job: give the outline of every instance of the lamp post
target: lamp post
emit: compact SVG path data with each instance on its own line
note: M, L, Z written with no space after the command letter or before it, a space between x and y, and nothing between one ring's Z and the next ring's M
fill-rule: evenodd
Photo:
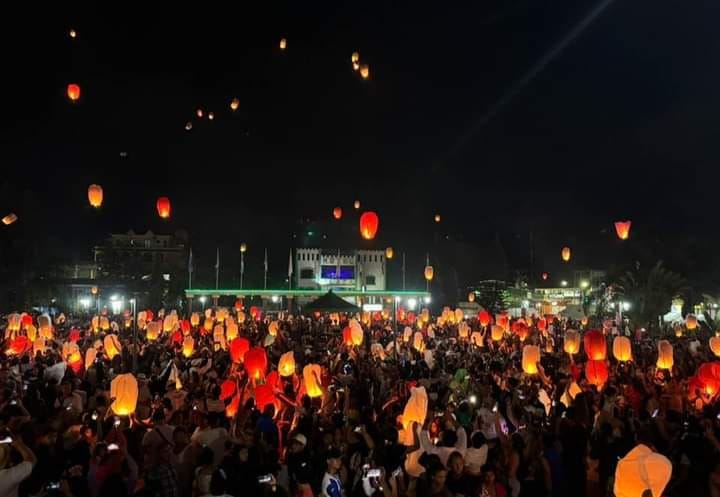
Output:
M242 242L240 246L241 261L240 270L240 289L244 288L243 287L244 269L244 253L246 252L247 248L246 243Z
M202 305L202 310L204 314L206 300L206 296L200 296L199 299Z
M134 373L137 372L138 360L138 356L137 325L137 307L136 305L137 301L135 297L134 297L129 301L131 305L131 310L133 317L133 361L132 368Z

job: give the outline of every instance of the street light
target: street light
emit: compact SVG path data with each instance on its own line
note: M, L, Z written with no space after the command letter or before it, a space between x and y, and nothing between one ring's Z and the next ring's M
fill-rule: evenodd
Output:
M415 309L417 305L417 300L414 298L409 298L407 302L408 304L408 308L411 310L415 310Z
M624 311L628 311L631 307L631 304L628 302L622 302L622 307Z
M583 289L587 289L589 286L589 282L585 280L584 280L580 282L580 288Z
M430 296L426 296L425 298L424 296L424 303L426 304L430 304L431 300L431 297Z
M561 287L567 287L568 283L566 280L562 280L560 283Z
M202 305L202 309L204 312L205 306L206 300L207 300L205 296L200 296L199 299Z

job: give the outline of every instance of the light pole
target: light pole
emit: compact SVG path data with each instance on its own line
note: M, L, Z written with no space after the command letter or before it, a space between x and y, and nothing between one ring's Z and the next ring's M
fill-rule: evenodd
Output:
M205 309L206 297L205 296L200 296L199 299L202 305L202 308L203 314Z
M246 243L242 242L240 246L241 259L240 272L240 289L244 288L243 287L244 267L244 253L246 252L247 248Z
M132 367L134 374L137 370L138 362L138 352L137 329L137 313L136 298L134 297L129 301L131 305L131 310L133 317L133 363Z

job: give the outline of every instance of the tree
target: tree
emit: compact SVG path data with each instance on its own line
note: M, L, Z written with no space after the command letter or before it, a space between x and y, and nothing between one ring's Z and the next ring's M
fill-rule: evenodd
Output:
M658 318L669 310L672 299L687 291L686 281L682 276L667 269L663 265L662 261L658 261L649 271L643 271L638 264L634 270L627 271L618 278L616 286L619 294L630 303L630 308L625 313L636 327L646 328L649 332L657 327Z

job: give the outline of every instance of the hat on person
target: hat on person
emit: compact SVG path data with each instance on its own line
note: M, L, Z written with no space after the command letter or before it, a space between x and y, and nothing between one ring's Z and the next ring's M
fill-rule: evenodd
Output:
M4 469L7 465L9 461L10 457L10 444L0 444L0 469Z
M304 447L307 445L307 439L303 434L299 433L292 438L292 441L294 441L298 443Z

